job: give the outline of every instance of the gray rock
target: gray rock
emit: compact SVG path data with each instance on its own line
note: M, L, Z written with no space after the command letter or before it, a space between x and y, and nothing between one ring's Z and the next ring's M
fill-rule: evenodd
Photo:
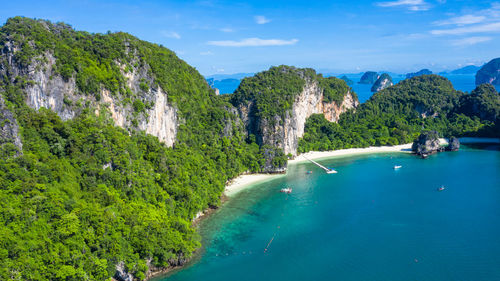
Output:
M377 92L382 90L393 85L392 77L388 74L386 73L384 73L376 80L371 89L372 92Z
M455 137L451 137L449 140L449 143L447 147L446 148L447 151L458 151L460 147L460 143L459 139Z
M17 121L14 117L13 113L8 109L1 94L0 97L0 147L5 149L7 144L11 144L16 151L12 150L12 156L17 156L22 155L22 143L21 139L19 135L19 127Z
M114 277L117 281L134 281L134 277L131 273L127 272L127 271L125 267L125 263L122 261L116 265L116 271Z
M440 146L439 137L438 133L435 131L428 131L420 134L417 140L415 140L412 146L412 152L419 156L426 157L426 156L434 153L439 152L444 150L444 148Z

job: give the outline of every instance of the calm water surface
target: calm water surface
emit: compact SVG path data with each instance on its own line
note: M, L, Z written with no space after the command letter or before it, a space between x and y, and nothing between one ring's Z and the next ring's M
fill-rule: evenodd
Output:
M235 280L239 281L270 280L458 280L500 280L500 152L498 146L487 149L465 148L458 152L445 152L422 159L406 154L381 154L324 160L319 162L339 170L338 174L329 175L308 163L291 166L287 176L254 187L239 193L200 226L205 248L199 258L186 267L158 280L202 280L207 281ZM293 187L293 193L289 195L279 193L280 188ZM395 164L404 166L399 170L392 170ZM438 192L437 187L445 185L446 190ZM305 174L312 169L313 175Z

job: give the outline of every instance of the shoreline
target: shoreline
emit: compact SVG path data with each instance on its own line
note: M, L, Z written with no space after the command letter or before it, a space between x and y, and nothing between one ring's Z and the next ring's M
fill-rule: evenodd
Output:
M355 148L327 151L312 151L298 155L294 160L288 160L287 165L293 165L303 163L309 161L304 156L314 160L321 159L347 157L366 154L387 153L412 153L411 149L412 143L392 146L375 146L363 148ZM226 185L222 195L222 203L228 200L233 196L242 191L262 183L281 177L286 176L286 173L282 174L256 173L258 174L243 174L229 181ZM151 271L145 280L155 280L160 277L164 276L174 270L182 269L185 265L179 266L163 268ZM464 142L460 137L460 142L465 144L472 143L500 143L500 139L496 138L464 138ZM201 212L199 212L192 222L194 226L199 225L200 221L206 219L219 208L209 208ZM448 145L447 139L440 138L440 145ZM185 263L190 263L190 260Z

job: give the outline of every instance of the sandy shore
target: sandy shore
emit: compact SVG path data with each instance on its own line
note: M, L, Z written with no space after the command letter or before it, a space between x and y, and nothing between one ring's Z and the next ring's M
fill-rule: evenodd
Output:
M265 182L276 178L286 176L283 174L251 174L247 175L241 175L236 178L232 180L230 184L226 186L224 194L229 197L234 195L240 191L254 184L259 183Z
M291 165L308 161L305 157L312 159L318 159L340 157L347 157L355 155L364 154L381 153L394 152L411 153L411 149L412 143L401 145L360 148L356 148L328 151L315 151L302 154L298 156L293 160L288 160L288 165ZM242 175L232 180L232 182L227 185L224 194L229 197L230 197L250 186L284 176L283 174L250 174L248 175ZM447 139L440 139L441 145L447 145Z

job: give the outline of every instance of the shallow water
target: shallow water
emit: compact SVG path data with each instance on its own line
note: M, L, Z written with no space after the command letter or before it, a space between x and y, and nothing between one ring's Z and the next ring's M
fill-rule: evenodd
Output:
M488 149L468 147L458 152L445 152L422 159L406 154L398 153L376 154L318 161L338 170L338 174L326 174L312 164L307 163L291 166L287 176L255 186L236 195L213 215L201 223L200 229L205 247L202 254L187 267L158 280L239 280L496 280L500 280L500 185L500 152L497 145L489 145ZM279 193L279 189L287 186L294 188L291 195ZM436 191L441 184L447 188L441 192ZM399 170L392 169L395 164L404 166ZM312 169L313 175L305 174Z

